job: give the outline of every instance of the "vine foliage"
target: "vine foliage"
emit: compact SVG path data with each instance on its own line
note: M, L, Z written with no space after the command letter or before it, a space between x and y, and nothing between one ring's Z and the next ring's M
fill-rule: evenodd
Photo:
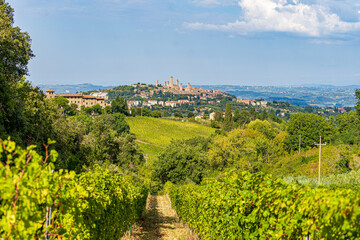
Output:
M26 149L22 149L9 139L4 141L0 140L0 238L9 239L41 239L47 233L51 239L119 239L141 215L145 207L147 195L147 188L134 182L131 178L110 173L107 169L97 166L78 175L64 170L54 171L54 164L59 154L54 150L47 150L53 142L49 140L47 145L44 145L45 151L45 156L41 156L34 150L36 146L31 146ZM47 210L51 207L51 225L46 226Z
M297 184L286 184L282 179L276 179L262 173L251 174L247 172L239 172L233 171L226 174L226 176L217 180L207 180L200 186L191 184L182 186L178 186L171 184L166 185L173 206L182 220L188 223L189 227L196 230L202 239L305 239L305 235L310 235L312 239L360 239L360 192L349 189L330 189L322 187L314 188Z

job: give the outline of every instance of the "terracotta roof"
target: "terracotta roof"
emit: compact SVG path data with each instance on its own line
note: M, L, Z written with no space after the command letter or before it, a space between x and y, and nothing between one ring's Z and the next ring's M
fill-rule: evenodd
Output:
M83 98L90 99L97 99L97 97L89 95L84 95Z
M81 93L58 93L60 94L55 94L55 96L63 97L67 98L65 97L76 97L86 99L91 99L102 100L106 100L103 98L90 95L84 95ZM48 90L48 91L52 91L53 92L52 90Z
M81 97L84 95L81 93L58 93L60 94L56 94L56 96L65 97Z

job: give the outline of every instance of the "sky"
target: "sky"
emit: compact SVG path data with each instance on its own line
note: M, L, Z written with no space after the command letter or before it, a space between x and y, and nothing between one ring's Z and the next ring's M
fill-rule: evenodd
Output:
M69 84L88 83L100 85L122 85L140 82L151 83L168 81L171 75L186 85L189 81L194 85L242 85L269 86L316 84L349 85L356 84L360 85L360 2L356 0L168 0L7 0L15 11L15 25L29 33L32 39L32 48L36 56L29 64L30 74L27 78L35 84Z

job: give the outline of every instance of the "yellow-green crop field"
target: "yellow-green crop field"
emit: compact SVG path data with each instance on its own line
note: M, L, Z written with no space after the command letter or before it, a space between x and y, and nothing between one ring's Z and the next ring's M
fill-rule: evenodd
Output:
M155 157L161 150L163 148L170 143L172 139L187 139L199 136L204 137L208 137L215 132L215 129L198 124L190 122L185 122L162 119L157 118L141 117L130 117L126 119L130 127L130 131L135 134L138 141L140 147L147 156Z

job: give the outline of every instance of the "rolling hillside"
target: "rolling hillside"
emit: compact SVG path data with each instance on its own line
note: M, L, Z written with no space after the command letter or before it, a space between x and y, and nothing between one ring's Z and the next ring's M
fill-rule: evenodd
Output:
M131 117L126 119L130 127L130 131L135 134L138 142L141 148L146 155L150 157L155 157L159 152L163 148L170 143L171 139L187 139L198 136L204 137L208 137L215 132L215 129L198 124L189 122L185 122L162 119L153 118L145 117Z

